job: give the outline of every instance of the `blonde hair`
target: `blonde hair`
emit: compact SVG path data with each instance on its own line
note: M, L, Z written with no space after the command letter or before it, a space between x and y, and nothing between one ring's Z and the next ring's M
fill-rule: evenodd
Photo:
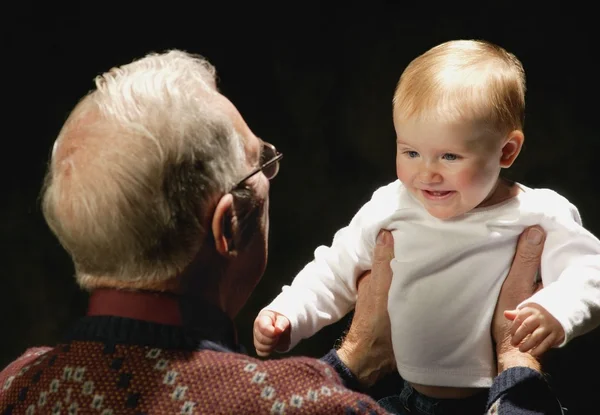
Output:
M393 99L394 120L401 122L410 120L421 121L429 121L433 120L453 123L472 122L500 133L523 129L525 105L525 74L521 62L512 54L500 47L489 42L477 40L458 40L446 42L434 47L410 62L400 77Z
M96 89L83 98L69 116L56 141L42 191L42 209L48 225L73 259L79 285L88 289L105 284L137 288L148 288L158 285L180 273L198 253L207 234L206 223L218 197L228 190L243 175L245 164L243 144L230 119L213 101L217 95L214 67L202 57L179 51L171 51L161 54L150 54L139 60L111 70L95 79Z

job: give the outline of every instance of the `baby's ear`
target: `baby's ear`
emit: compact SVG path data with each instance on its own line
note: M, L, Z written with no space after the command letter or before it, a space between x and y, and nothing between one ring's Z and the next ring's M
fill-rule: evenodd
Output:
M513 130L507 137L505 141L501 150L500 165L503 168L510 168L518 156L521 150L524 140L524 135L522 131L518 130Z

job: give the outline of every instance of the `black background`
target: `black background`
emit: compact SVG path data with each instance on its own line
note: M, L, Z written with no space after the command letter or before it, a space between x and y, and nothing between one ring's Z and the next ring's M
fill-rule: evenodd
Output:
M524 64L528 80L525 148L507 175L531 187L551 187L578 205L586 228L600 236L600 216L596 211L598 196L597 162L600 145L597 129L597 21L591 11L574 6L554 6L526 13L519 7L484 2L462 14L435 16L433 3L419 11L376 3L335 9L288 4L289 9L242 10L235 4L209 11L203 3L182 7L174 3L132 6L126 13L120 5L99 3L87 6L39 6L28 4L4 11L2 30L4 41L2 64L3 96L2 127L3 183L0 237L3 270L0 291L0 367L16 357L28 346L54 344L73 320L84 313L87 297L74 283L71 262L50 233L40 214L38 195L51 145L73 105L93 86L93 76L150 52L176 48L204 55L217 67L221 90L236 105L255 133L284 152L280 175L272 182L270 255L268 268L252 299L237 319L241 341L251 350L251 325L256 314L308 260L318 245L330 243L333 233L346 223L377 187L395 179L391 98L400 73L412 59L438 43L458 38L479 38L495 42L517 55ZM551 354L546 369L564 404L574 413L594 413L590 405L597 403L599 330ZM346 319L300 344L292 353L319 356L330 348L346 327Z

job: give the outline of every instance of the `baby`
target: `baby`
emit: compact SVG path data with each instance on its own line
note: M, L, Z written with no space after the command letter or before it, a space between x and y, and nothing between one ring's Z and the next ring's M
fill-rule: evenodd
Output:
M317 247L315 257L275 299L260 312L254 323L254 342L258 355L265 356L275 350L285 351L348 313L355 304L357 278L369 268L379 229L391 229L395 243L395 257L390 263L394 273L388 303L394 351L399 373L409 385L426 396L458 398L490 386L496 373L490 325L499 291L509 269L519 235L528 226L539 224L547 233L540 271L545 287L515 309L504 314L515 323L513 343L537 356L595 328L600 323L600 241L582 226L577 208L559 194L547 189L534 189L499 178L501 170L512 166L524 143L525 75L520 60L500 47L483 41L452 41L436 46L412 61L401 75L393 100L393 118L397 139L396 169L398 180L378 189L347 226L336 233L330 247Z

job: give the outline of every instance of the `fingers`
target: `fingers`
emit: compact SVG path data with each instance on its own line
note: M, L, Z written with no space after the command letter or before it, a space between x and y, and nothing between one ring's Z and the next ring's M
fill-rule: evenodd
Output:
M530 353L533 356L537 358L544 354L547 351L554 346L555 342L555 336L552 334L550 334L537 345Z
M535 357L539 357L556 345L558 336L556 333L545 327L539 327L519 346L519 350L524 353L528 352Z
M260 346L262 345L256 346L255 344L255 349L258 357L266 357L270 356L271 352L272 352L272 348L267 348L264 346Z
M279 335L283 333L290 328L290 322L288 318L282 315L278 314L275 321L274 328L274 334Z
M550 332L545 327L540 327L532 332L528 338L523 341L523 343L519 345L519 350L524 353L533 350L531 349L536 349L545 341L549 338Z
M560 341L562 341L564 331L558 321L543 308L535 305L522 308L518 311L510 329L511 339L511 345L515 347L518 346L520 352L524 353L528 352L535 357L539 357L549 349L553 347ZM513 313L513 310L507 313Z
M512 335L511 342L512 345L515 346L519 345L528 335L531 335L527 341L534 344L525 350L528 350L540 343L533 341L537 339L541 336L540 330L536 330L540 325L540 321L536 316L530 315L524 319L521 317L517 317L514 321L511 330ZM537 337L532 336L537 332ZM539 339L540 342L543 339Z
M265 357L269 355L280 346L289 347L289 337L291 324L288 318L278 313L267 310L263 310L255 320L253 329L254 345L258 356ZM282 346L282 338L284 343Z
M257 332L267 337L274 337L276 332L275 326L275 322L276 316L270 314L262 313L255 319L254 329L255 333Z
M516 318L518 314L518 310L505 310L504 313L505 318L511 321L514 321Z
M268 311L262 311L255 320L253 332L254 344L257 354L258 355L264 357L269 355L274 350L277 345L280 334L281 334L276 327L277 316L275 313Z

